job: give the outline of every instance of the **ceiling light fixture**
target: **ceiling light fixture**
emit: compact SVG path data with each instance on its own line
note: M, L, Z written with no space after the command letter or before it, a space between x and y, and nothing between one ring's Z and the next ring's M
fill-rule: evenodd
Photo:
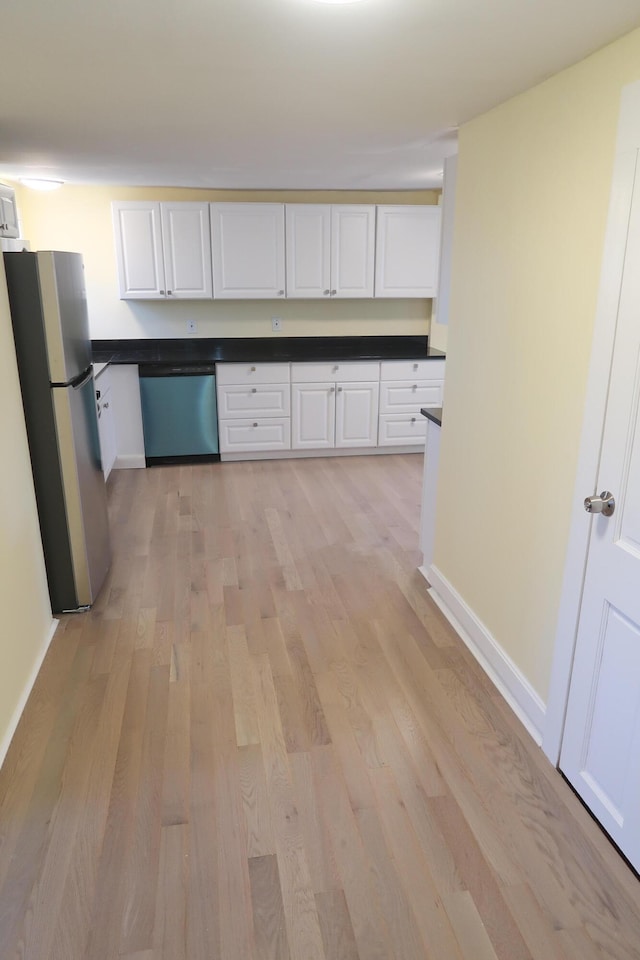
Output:
M53 191L63 186L64 181L48 179L26 178L20 178L20 183L29 188L42 191Z

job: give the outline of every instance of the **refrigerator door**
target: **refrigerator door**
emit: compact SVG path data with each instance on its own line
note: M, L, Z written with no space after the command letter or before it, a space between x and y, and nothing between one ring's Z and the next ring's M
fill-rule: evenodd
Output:
M85 378L74 387L53 387L52 393L59 457L77 606L81 607L94 603L110 566L110 549L105 485L101 467L93 374L90 370Z
M44 251L37 253L38 272L41 295L45 339L48 358L50 382L54 384L68 384L90 367L92 359L84 277L84 269L81 255L76 253Z

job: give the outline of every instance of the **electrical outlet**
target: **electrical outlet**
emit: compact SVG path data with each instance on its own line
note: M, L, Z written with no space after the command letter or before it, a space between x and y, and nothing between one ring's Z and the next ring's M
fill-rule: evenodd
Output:
M187 332L190 334L197 334L197 322L194 320L187 320L186 327L187 325Z
M282 328L282 317L271 317L272 327L272 332L280 332Z

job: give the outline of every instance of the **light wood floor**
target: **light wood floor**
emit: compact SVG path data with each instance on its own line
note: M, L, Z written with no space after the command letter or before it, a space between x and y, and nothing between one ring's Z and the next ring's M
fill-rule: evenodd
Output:
M432 604L416 568L422 457L412 456L263 462L118 472L109 483L115 558L110 578L92 613L63 618L0 776L0 957L4 960L500 960L637 960L640 955L640 884L548 763Z

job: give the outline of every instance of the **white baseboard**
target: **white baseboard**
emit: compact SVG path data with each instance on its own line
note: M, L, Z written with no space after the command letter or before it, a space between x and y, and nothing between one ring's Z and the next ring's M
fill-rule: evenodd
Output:
M117 456L113 465L113 469L132 469L145 468L146 466L145 456L137 454L126 454Z
M445 577L433 565L426 569L421 566L420 571L431 586L430 595L515 713L538 745L542 743L546 709L544 702L518 668Z
M19 699L8 726L0 742L0 768L3 763L32 689L59 622L58 619L53 619L49 631L35 660L30 674Z
M252 460L269 460L292 459L363 456L414 453L424 453L424 444L417 445L413 445L374 447L341 448L330 448L311 450L287 450L221 453L221 462L234 462Z

